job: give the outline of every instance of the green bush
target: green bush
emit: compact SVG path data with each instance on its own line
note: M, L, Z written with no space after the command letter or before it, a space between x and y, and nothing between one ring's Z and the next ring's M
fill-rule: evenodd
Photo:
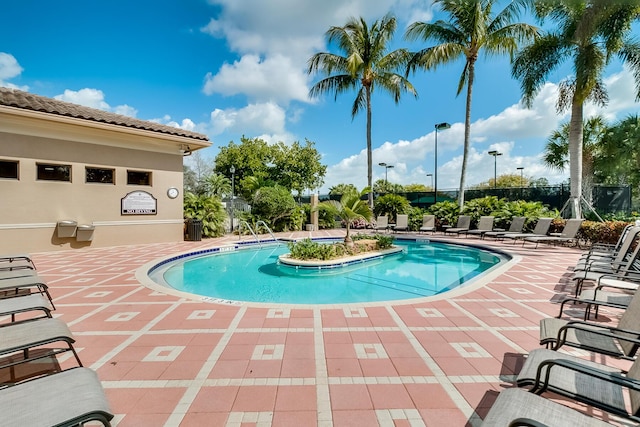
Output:
M297 207L294 199L290 191L283 187L278 186L274 187L263 187L259 189L253 197L252 206L252 213L254 217L265 221L273 231L287 231L291 225L289 221Z
M387 216L390 223L396 222L397 214L407 214L411 208L409 201L405 197L395 194L386 194L376 199L374 209L374 216Z
M630 223L623 221L608 221L602 222L588 221L584 221L581 226L579 237L591 243L591 244L596 243L615 244L621 236L623 229Z
M472 224L477 224L481 216L495 216L494 213L502 208L506 203L504 199L499 199L495 196L488 196L481 198L473 199L466 202L463 207L462 214L471 216Z
M218 237L225 234L224 222L228 216L220 200L216 196L198 195L188 192L184 196L183 215L185 219L198 219L202 221L203 227L203 237Z
M460 214L460 211L458 203L451 201L443 201L434 204L427 210L436 217L436 225L440 226L443 224L455 225Z
M492 213L495 217L495 226L498 227L507 229L509 226L513 217L526 217L524 229L526 231L531 231L535 226L535 224L540 217L555 217L559 216L557 211L551 211L540 202L521 201L509 201L505 203L498 209Z
M378 234L364 234L358 233L351 238L355 241L358 240L376 240L378 249L387 249L391 247L393 243L394 239L392 235Z

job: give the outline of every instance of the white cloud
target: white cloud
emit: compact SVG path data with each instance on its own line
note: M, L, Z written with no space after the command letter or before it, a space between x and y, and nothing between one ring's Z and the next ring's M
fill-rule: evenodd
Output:
M211 114L211 132L215 135L225 132L231 132L251 135L263 133L272 134L285 134L285 121L286 113L284 109L276 104L271 102L251 104L241 109L216 109Z
M208 73L205 78L204 93L208 95L218 93L227 96L243 94L253 101L277 101L286 105L291 100L308 101L307 77L300 68L293 65L290 58L278 54L263 60L257 55L246 55L232 64L224 63L216 75Z
M18 77L22 73L23 69L19 64L15 57L12 55L4 52L0 52L0 86L19 90L28 91L28 86L22 86L16 85L5 80L12 79Z
M84 88L77 91L66 89L63 94L54 96L55 99L105 111L108 111L132 117L136 117L137 111L135 108L125 104L118 106L112 108L105 100L105 95L101 90L92 88Z
M114 113L123 115L136 118L135 117L137 116L138 110L132 107L125 104L124 105L118 106L113 109Z

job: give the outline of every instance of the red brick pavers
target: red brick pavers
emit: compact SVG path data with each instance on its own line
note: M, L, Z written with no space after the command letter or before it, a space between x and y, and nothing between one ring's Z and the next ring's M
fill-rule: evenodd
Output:
M459 242L483 243L512 253L514 258L509 267L492 274L485 285L475 285L453 294L406 302L328 306L297 306L242 304L229 305L171 295L149 289L135 279L136 270L152 260L177 253L228 244L238 238L230 237L202 241L102 248L33 254L39 273L47 279L57 308L54 314L69 324L75 335L80 356L86 366L96 370L102 380L118 426L362 426L450 426L479 425L499 391L510 386L526 352L538 347L538 319L558 313L558 296L573 291L567 278L581 251L570 248L541 246L536 250L506 243L459 238L448 239ZM314 235L343 235L339 230ZM430 238L447 240L437 235Z

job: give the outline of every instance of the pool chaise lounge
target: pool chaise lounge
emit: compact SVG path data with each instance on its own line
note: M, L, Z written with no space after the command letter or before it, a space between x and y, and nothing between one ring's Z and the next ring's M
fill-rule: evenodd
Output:
M42 317L51 317L51 309L49 301L41 293L36 293L34 294L24 295L8 298L0 299L0 316L11 316L11 322L16 322L16 315L22 313L42 312ZM37 318L32 317L27 320L33 320Z
M519 388L511 388L501 391L481 425L483 427L535 426L540 427L606 427L612 425L601 420L594 418L563 405Z
M0 255L0 271L10 271L16 269L30 269L35 270L36 268L29 254L8 254Z
M535 226L533 231L529 233L510 233L503 236L505 238L512 239L515 245L516 240L520 239L524 239L526 237L546 237L552 222L552 218L539 218Z
M6 326L0 327L0 356L8 356L21 351L24 355L22 359L15 361L8 360L5 362L0 363L0 368L4 368L17 365L31 361L57 355L68 351L72 352L79 366L83 366L73 346L75 340L71 332L66 323L59 319L49 318L36 320L11 324ZM30 354L31 350L45 346L48 350L43 353ZM60 343L54 347L49 344Z
M479 220L477 229L468 230L465 232L466 236L473 235L478 235L483 240L485 233L493 230L493 228L495 217L493 216L482 216Z
M504 231L489 231L484 233L484 237L491 237L497 239L504 239L505 235L516 234L521 234L524 227L524 224L526 220L526 217L514 217L512 220L508 230Z
M24 382L16 385L0 389L0 424L10 426L30 427L63 426L77 426L92 421L100 422L104 426L109 426L113 416L101 384L95 372L87 368L73 368L62 372Z
M554 244L559 243L577 243L577 235L580 229L583 219L568 219L563 230L559 235L539 236L528 236L523 238L523 247L526 241L536 243L535 249L541 243L550 243Z
M38 292L46 296L54 309L55 309L52 298L48 290L48 286L42 278L36 275L34 276L27 276L8 279L0 280L0 293L5 293L4 297L13 295L18 295L22 290L31 292L31 289L36 288Z

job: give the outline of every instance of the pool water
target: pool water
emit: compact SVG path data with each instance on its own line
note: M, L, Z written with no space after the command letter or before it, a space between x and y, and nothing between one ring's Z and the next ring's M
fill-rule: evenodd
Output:
M212 298L236 301L302 304L323 304L369 302L410 299L436 295L458 287L503 261L505 257L482 249L425 241L397 241L393 244L403 248L403 252L378 259L340 268L318 270L300 269L278 264L278 256L288 252L287 245L274 245L181 259L150 272L150 276L155 282L170 286L178 290Z

